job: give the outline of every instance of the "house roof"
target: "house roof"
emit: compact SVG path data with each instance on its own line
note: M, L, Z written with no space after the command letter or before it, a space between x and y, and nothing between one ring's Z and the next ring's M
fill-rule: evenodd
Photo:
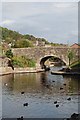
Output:
M71 47L75 46L75 45L79 47L80 47L80 45L76 43L74 43L74 44L69 47Z

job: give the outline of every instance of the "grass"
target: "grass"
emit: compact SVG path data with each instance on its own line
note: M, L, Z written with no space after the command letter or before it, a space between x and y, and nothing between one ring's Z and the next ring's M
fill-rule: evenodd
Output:
M13 55L12 62L13 66L16 67L23 67L21 68L30 67L35 67L36 63L35 62L33 59L26 58L25 56L16 56L18 57L14 56Z
M80 60L78 61L77 61L70 65L70 66L72 69L76 68L80 68Z

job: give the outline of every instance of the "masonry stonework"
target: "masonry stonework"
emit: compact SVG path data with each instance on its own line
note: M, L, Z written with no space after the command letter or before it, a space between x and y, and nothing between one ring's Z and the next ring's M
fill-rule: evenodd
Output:
M75 56L74 57L73 61L71 62L76 61L78 61L76 60L80 58L79 52L80 54L79 50L80 52L80 49L75 48L75 49L71 48L64 47L66 48L62 47L63 48L55 47L34 47L32 48L16 48L12 49L13 54L16 56L25 56L31 59L34 59L36 62L37 63L36 66L40 66L40 62L42 58L49 56L53 56L59 58L64 62L65 62L67 66L68 64L68 50L71 49L73 52Z

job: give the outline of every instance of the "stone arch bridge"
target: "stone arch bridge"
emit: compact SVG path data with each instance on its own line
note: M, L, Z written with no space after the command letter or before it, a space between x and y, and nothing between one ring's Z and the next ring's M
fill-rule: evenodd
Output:
M73 51L74 55L74 58L72 62L76 61L79 57L80 59L79 55L80 57L79 53L80 49L76 48L72 49L74 48L60 47L32 47L34 48L28 47L30 48L13 48L12 51L15 56L25 56L31 59L34 59L36 62L36 67L40 67L41 66L42 67L47 59L48 59L53 56L60 59L62 61L63 61L67 66L69 62L68 59L68 50L69 50Z

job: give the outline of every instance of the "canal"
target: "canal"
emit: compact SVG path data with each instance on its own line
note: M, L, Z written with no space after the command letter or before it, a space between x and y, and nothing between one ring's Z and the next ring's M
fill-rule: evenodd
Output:
M0 77L2 78L2 117L5 118L18 118L22 116L25 118L67 118L71 116L71 114L76 113L78 113L79 97L78 98L80 91L79 87L80 85L80 78L76 76L70 77L72 76L64 76L64 77L61 75L51 75L51 71L48 72L36 73L14 74L12 74ZM55 68L51 68L51 70L56 70L61 68L53 67ZM28 103L28 105L24 107L24 103ZM57 103L54 102L58 101L57 102Z

